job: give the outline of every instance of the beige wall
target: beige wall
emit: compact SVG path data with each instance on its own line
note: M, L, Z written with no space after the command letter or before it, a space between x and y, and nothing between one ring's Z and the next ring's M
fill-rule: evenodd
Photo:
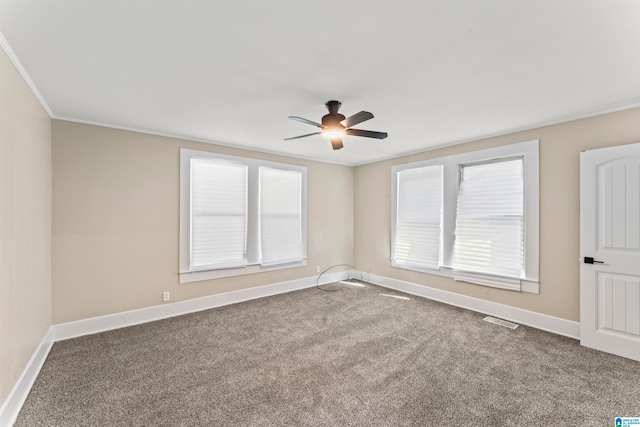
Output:
M0 48L0 406L4 401L51 325L51 147L50 143L51 121L2 48Z
M312 276L316 265L324 267L344 262L355 262L356 268L376 274L455 292L579 322L579 153L583 150L640 141L640 109L633 109L351 168L131 132L53 120L54 203L53 232L53 322L59 323L160 304L161 292L171 290L173 302L271 283ZM390 267L390 169L392 165L524 141L540 139L541 244L540 253L540 294L517 293L453 281L449 279ZM307 267L178 285L178 160L180 147L192 148L305 165L309 167L309 262Z
M579 153L585 150L609 146L640 142L640 108L628 110L512 134L357 167L355 171L355 268L379 275L424 285L546 314L574 321L579 320ZM458 282L447 278L390 267L390 188L391 166L436 157L525 141L540 139L540 294L520 293Z
M316 264L324 268L341 263L353 263L353 168L138 133L54 120L52 129L53 157L53 324L162 304L162 291L170 291L173 302L267 284L314 276ZM178 282L179 240L179 151L181 147L304 165L308 167L308 265L304 267L184 284Z

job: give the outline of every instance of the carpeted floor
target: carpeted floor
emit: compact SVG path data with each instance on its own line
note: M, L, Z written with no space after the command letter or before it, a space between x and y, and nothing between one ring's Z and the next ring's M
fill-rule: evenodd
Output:
M615 416L640 416L640 363L581 347L577 341L523 326L513 330L485 322L480 314L367 284L363 287L350 286L335 292L323 292L313 288L146 324L55 343L16 422L16 426L506 426L613 426ZM380 294L404 296L411 299L392 298Z

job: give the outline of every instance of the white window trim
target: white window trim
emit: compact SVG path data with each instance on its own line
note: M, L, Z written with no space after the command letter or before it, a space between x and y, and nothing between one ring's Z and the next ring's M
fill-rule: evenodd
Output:
M452 266L457 204L457 196L460 183L460 165L518 156L524 156L525 192L525 266L526 276L520 280L523 292L539 293L539 140L530 141L464 153L394 166L391 169L391 250L395 240L397 172L405 169L435 165L443 165L443 219L442 266L438 269L430 269L418 266L404 264L399 266L392 258L390 266L394 267L453 278L453 271Z
M303 166L221 154L217 153L180 148L180 222L179 245L179 283L187 283L262 272L283 269L306 266L307 262L307 168ZM205 158L224 159L246 164L249 170L248 188L247 267L230 268L201 271L190 271L190 166L192 158ZM302 175L302 192L301 196L302 210L302 230L303 260L284 264L261 266L259 256L259 219L258 215L259 197L259 166L264 166L279 169L300 171Z

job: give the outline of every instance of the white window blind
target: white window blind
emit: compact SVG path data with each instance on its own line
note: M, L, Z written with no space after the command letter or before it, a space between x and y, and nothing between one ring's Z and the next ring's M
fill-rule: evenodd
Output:
M191 227L190 234L191 244L190 263L192 271L211 269L241 267L246 265L247 203L247 166L227 160L204 158L192 158L191 163Z
M260 187L259 194L260 247L261 257L261 265L273 265L303 260L301 194L302 174L298 171L276 169L263 166L259 168L259 177Z
M462 165L460 186L458 195L453 264L455 279L510 289L520 289L520 278L524 277L524 191L523 158L512 158L494 162ZM496 281L493 276L503 276L502 280Z
M441 259L442 211L443 189L443 169L440 165L400 170L397 174L397 195L395 235L392 258L397 265L410 265L435 269L440 267Z

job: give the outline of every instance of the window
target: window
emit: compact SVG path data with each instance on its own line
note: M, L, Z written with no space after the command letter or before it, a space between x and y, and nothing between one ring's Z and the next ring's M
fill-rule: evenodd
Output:
M185 149L180 150L180 282L183 283L306 265L306 167Z
M247 166L239 163L216 159L191 158L191 226L190 233L191 249L190 262L191 270L200 270L246 266L247 195Z
M260 241L261 265L272 265L302 260L301 221L301 172L297 171L283 170L266 167L260 167Z
M453 265L455 278L483 284L486 279L482 275L504 276L503 287L519 288L519 279L524 276L524 191L523 158L501 159L487 163L460 165L460 181L457 204Z
M539 236L538 140L522 143L396 166L392 168L392 266L446 276L473 283L496 287L538 293ZM436 168L440 168L442 181L433 178L429 181L424 175L428 169L435 175ZM441 212L440 235L434 233L436 212ZM431 233L427 233L427 224L431 224ZM433 195L441 193L440 201ZM413 247L426 250L408 250Z
M397 202L395 212L395 236L392 257L392 261L395 266L411 266L418 268L437 269L441 263L442 205L442 166L437 165L406 169L398 172L397 177Z

